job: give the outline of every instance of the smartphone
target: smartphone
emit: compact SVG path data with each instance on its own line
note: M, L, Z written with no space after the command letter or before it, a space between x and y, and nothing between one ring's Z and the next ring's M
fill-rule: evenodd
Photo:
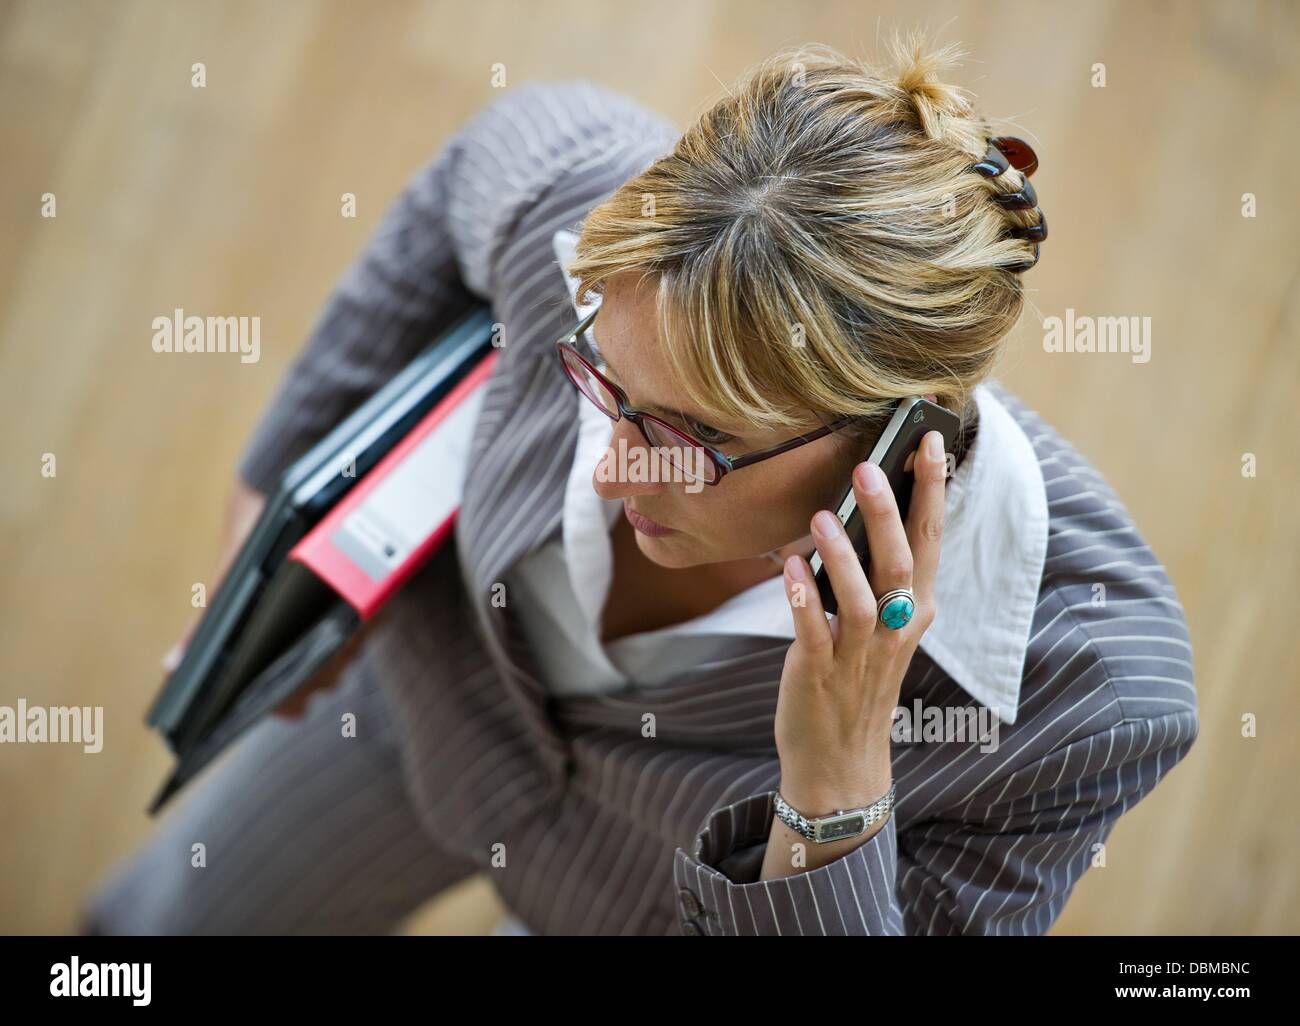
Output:
M924 435L934 429L942 434L945 453L953 453L961 425L960 417L950 411L919 396L900 400L868 459L882 470L895 496L901 519L906 523L914 478L909 457L916 452ZM851 482L836 513L857 553L865 573L869 573L870 559L865 526ZM819 552L815 552L809 561L824 610L833 615L839 608L827 571Z

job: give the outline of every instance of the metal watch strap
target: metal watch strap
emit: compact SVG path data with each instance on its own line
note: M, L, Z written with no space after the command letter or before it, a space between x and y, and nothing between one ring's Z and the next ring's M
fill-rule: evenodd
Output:
M778 790L775 799L775 815L793 830L817 844L859 835L872 825L886 817L893 808L896 790L896 782L891 781L889 791L882 797L866 807L849 810L838 810L830 815L819 817L807 817L789 805Z

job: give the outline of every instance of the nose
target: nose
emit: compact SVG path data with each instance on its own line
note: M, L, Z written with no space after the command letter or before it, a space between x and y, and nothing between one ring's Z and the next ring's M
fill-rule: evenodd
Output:
M621 418L614 424L606 450L602 454L593 473L593 488L603 500L616 500L638 495L658 493L664 491L667 473L661 456L652 450L638 428L625 418Z

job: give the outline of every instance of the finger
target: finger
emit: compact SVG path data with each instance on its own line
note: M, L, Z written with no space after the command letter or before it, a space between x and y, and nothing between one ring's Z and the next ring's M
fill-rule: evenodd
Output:
M167 653L163 657L161 661L161 665L164 672L171 675L176 669L180 663L183 652L183 647L182 642L177 641Z
M801 556L795 555L786 559L784 576L787 595L791 606L797 642L813 657L833 658L834 642L830 627L809 565Z
M875 599L859 557L837 517L824 509L812 518L812 528L815 543L825 565L837 602L836 625L836 647L853 649L863 646L874 631L875 623Z
M866 529L870 556L870 584L876 597L896 588L911 588L913 581L913 559L910 546L893 491L880 468L867 461L856 466L853 478L854 488Z
M947 459L940 431L930 431L924 437L914 465L914 480L908 518L907 533L913 557L913 590L917 600L932 601L939 562L943 527L947 469Z
M196 618L191 620L171 649L165 654L162 660L162 667L165 673L170 674L174 672L179 665L200 620Z
M364 640L364 631L358 631L348 638L340 648L295 692L273 711L274 714L288 719L300 719L305 713L307 704L311 696L319 691L333 689L339 682L339 678L350 660L354 656Z
M282 718L294 720L301 719L304 712L305 697L293 695L274 710L273 714Z

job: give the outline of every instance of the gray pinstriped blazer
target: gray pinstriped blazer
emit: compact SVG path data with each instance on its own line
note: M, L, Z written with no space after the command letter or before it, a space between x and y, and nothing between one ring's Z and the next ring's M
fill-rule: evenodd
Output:
M1191 651L1183 613L1166 574L1109 486L1066 441L999 384L996 392L1032 442L1048 489L1049 541L1014 726L1002 727L998 749L981 753L979 743L894 742L891 750L898 805L884 827L861 846L826 866L774 881L758 881L779 774L772 726L787 642L699 669L667 686L563 699L547 693L515 616L490 604L491 588L520 557L559 531L564 485L577 436L576 395L557 371L548 345L573 325L573 310L550 241L557 228L576 227L590 208L673 146L679 131L621 94L576 81L518 86L480 111L409 184L337 288L242 457L240 473L253 486L269 491L279 473L479 296L490 300L507 338L480 413L456 536L385 608L352 671L374 673L388 696L408 784L422 824L439 843L488 870L506 904L537 934L1026 934L1047 931L1119 816L1139 800L1186 754L1199 732ZM973 700L920 649L901 688L900 704L967 708ZM657 738L641 737L643 714L657 717ZM1105 608L1090 602L1097 581L1108 586ZM506 865L492 865L496 844L505 844Z

